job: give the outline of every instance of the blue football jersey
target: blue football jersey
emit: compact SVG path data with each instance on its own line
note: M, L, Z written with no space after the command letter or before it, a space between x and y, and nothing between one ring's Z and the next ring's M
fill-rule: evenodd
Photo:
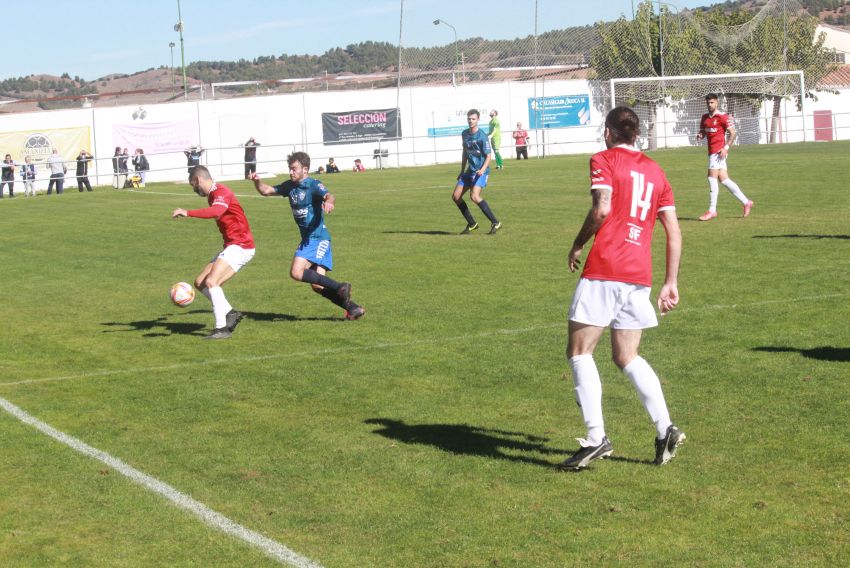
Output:
M294 219L300 230L302 242L313 239L330 240L330 235L324 223L322 204L324 197L328 191L320 181L307 177L300 183L296 183L290 180L274 187L277 194L288 198Z
M462 134L463 149L467 157L467 171L477 171L482 167L487 157L491 152L491 147L487 135L479 128L474 134L468 129L464 130ZM490 171L488 167L484 173L486 174Z

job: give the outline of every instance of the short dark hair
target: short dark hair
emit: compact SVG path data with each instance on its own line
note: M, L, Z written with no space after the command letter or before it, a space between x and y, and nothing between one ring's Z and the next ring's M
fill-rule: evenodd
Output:
M468 117L474 114L480 118L480 112L477 110L479 109L470 109L467 113L467 117Z
M613 109L608 113L605 120L605 125L612 135L614 143L625 143L630 145L634 144L640 132L640 125L638 115L631 109L625 106L621 106Z
M189 173L189 178L190 182L193 178L202 179L213 179L207 167L202 165L192 167Z
M299 152L301 151L290 154L287 158L287 162L288 166L292 166L293 163L298 162L304 167L309 169L311 161L310 156L305 152Z
M717 94L712 92L713 93L708 93L705 97L705 99L706 101L711 100L718 100L718 98L719 98Z

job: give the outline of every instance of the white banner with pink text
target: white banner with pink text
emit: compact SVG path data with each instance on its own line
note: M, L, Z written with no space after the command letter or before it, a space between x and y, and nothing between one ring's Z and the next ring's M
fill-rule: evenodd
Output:
M138 148L142 148L145 154L158 154L172 152L182 152L187 148L198 143L198 125L193 121L176 121L153 123L112 124L113 147L128 148L131 154Z

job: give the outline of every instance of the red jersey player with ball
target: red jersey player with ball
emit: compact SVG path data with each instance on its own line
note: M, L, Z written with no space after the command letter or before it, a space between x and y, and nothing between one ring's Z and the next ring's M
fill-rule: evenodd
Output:
M658 298L658 307L662 315L676 307L679 300L677 281L682 241L671 188L661 167L635 147L640 122L635 112L626 107L616 107L607 114L604 133L607 149L592 156L590 164L592 206L569 252L568 265L573 272L578 269L583 248L590 239L595 238L582 275L577 285L569 311L567 356L572 373L576 396L587 430L587 439L579 439L581 448L557 467L564 470L580 470L594 460L611 454L614 448L605 433L602 409L602 383L592 355L606 328L611 327L612 360L632 382L655 427L655 464L662 465L670 461L686 435L672 424L659 380L653 369L638 353L642 330L658 325L650 297L652 278L652 239L656 218L666 231L666 276Z
M729 150L737 135L736 131L728 115L718 112L718 95L710 92L705 98L708 112L702 115L697 141L707 138L709 160L708 165L708 180L710 191L709 210L698 219L701 221L709 221L717 216L717 201L719 190L718 182L723 184L730 192L736 198L740 201L743 207L743 217L748 217L754 204L743 193L738 185L728 177L726 160ZM727 141L727 131L730 136Z
M195 287L211 301L215 320L215 330L204 339L225 339L231 337L232 332L243 317L242 313L232 308L224 294L222 286L253 258L255 251L254 240L247 220L239 201L231 190L225 186L214 182L207 167L198 165L192 168L189 178L189 182L197 194L208 199L209 208L189 210L180 208L173 210L172 218L189 217L214 219L223 237L223 250L214 256L195 279Z

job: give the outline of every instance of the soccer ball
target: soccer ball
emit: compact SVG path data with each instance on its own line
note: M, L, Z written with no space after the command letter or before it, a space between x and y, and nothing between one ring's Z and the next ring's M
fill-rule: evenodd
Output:
M189 283L183 282L178 282L171 287L170 292L170 298L174 304L180 307L185 307L189 305L194 301L195 295L194 288Z

